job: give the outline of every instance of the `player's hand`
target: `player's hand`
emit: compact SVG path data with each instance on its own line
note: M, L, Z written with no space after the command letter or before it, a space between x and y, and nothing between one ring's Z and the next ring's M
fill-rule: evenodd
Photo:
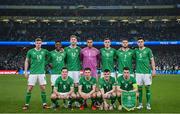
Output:
M27 78L28 80L28 76L29 77L27 72L24 73L26 79Z
M88 98L92 97L91 96L89 93L85 96Z
M156 71L154 69L152 72L152 77L155 77L156 73Z

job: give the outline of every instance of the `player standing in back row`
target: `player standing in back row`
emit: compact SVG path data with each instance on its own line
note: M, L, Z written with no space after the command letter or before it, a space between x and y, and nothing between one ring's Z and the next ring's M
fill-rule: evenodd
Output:
M123 73L123 69L124 67L128 67L130 70L131 77L132 75L134 78L133 71L133 64L132 66L134 57L134 51L128 47L128 41L127 39L123 39L122 42L122 47L116 51L117 60L118 66L118 76L121 76Z
M97 68L99 65L100 54L99 50L94 47L93 46L93 40L89 38L88 40L87 38L87 47L83 48L81 51L81 58L83 65L83 69L88 68L92 69L91 70L91 74L92 72L91 76L96 77L94 78L98 79L97 72Z
M115 62L114 63L115 59L116 51L114 48L110 47L111 46L111 42L109 38L105 38L107 39L104 39L104 48L102 48L100 49L101 59L101 66L103 72L105 70L105 69L109 69L111 74L110 75L115 78L116 78L116 76L114 68ZM102 71L101 75L102 78L104 74L103 73Z
M55 44L55 50L54 50L50 52L50 56L49 61L51 69L51 79L52 93L53 91L54 85L56 80L60 75L61 74L61 70L65 65L65 60L66 54L64 50L61 46L61 42L60 41L56 41Z
M78 84L79 83L79 79L81 67L80 58L80 54L81 48L77 46L77 37L75 35L71 35L73 36L70 36L70 41L71 45L65 48L66 56L66 65L69 71L68 74L74 81L75 84Z
M27 110L29 108L29 104L31 97L31 92L37 81L38 81L40 86L41 92L41 96L43 104L43 108L46 109L51 108L47 106L45 87L46 83L45 70L45 65L46 65L49 54L48 50L41 48L42 42L43 41L39 38L38 37L35 41L35 48L31 49L27 52L25 63L25 69L24 67L25 72L25 76L28 80L28 86L27 90L26 97L25 105L23 106L23 110ZM28 68L30 65L30 74L28 77Z
M150 87L152 83L152 76L155 76L156 71L155 70L155 63L154 58L152 52L152 50L151 49L144 46L144 40L143 38L139 38L137 44L138 42L138 47L139 48L135 49L136 62L136 80L138 85L139 97L139 106L136 108L141 109L143 108L142 100L143 96L143 85L145 85L146 91L146 97L147 101L146 108L147 110L151 110L150 101L151 94L150 91ZM151 66L152 68L152 73L151 70Z

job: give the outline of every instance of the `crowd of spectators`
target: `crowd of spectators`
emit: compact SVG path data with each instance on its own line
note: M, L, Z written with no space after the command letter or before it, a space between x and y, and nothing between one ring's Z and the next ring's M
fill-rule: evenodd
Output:
M164 5L175 4L179 2L178 0L6 0L1 3L3 5L84 5L89 6L106 5Z
M169 40L171 41L180 40L180 24L177 22L172 22L174 23L169 22L165 23L161 22L156 22L152 23L148 22L140 23L132 23L128 24L122 23L112 23L108 22L104 23L98 22L100 23L95 23L91 22L86 24L84 23L78 24L74 23L40 23L40 22L32 24L33 23L17 23L11 22L7 23L1 22L0 25L0 40L3 41L32 41L38 36L39 36L45 41L53 41L57 38L62 40L63 41L68 41L70 35L74 34L78 36L78 40L80 41L84 41L88 38L90 37L94 39L94 41L101 41L108 36L111 40L115 41L119 41L123 38L128 38L130 42L131 41L134 41L140 36L144 37L147 41L165 41Z

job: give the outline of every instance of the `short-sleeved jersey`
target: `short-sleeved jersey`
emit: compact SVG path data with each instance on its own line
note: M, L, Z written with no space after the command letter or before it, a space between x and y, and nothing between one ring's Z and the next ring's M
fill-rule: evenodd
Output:
M112 90L114 85L115 87L116 85L116 83L115 78L110 76L109 79L110 80L105 80L104 77L100 78L99 81L99 89L103 89L105 93Z
M153 56L152 52L150 48L145 47L143 50L138 49L140 48L135 49L136 64L136 73L149 74L151 73L151 68L150 63L151 59Z
M30 74L44 74L45 72L45 66L47 62L47 59L49 55L49 51L45 49L41 48L40 50L36 50L35 48L31 49L27 52L26 59L27 57L30 62Z
M100 49L101 59L102 71L105 71L103 70L108 69L112 72L114 72L114 61L116 53L116 50L113 48L108 49L104 48L102 48Z
M63 93L68 92L72 89L70 88L74 86L73 79L72 78L68 76L69 77L65 80L61 77L63 76L61 76L57 78L55 82L55 86L54 87L58 90L56 91Z
M50 60L49 61L52 65L51 73L54 74L60 74L61 73L61 69L65 66L65 62L66 52L64 51L59 51L59 52L55 50L54 50L50 52Z
M132 65L134 57L134 50L130 49L126 51L121 50L123 49L119 49L116 51L116 55L118 64L118 72L121 74L123 74L123 68L125 67L129 67L131 75L133 73L133 69Z
M125 76L119 76L117 79L117 86L120 86L121 89L128 91L133 90L133 84L136 84L136 82L135 78L130 76L131 77L127 80L123 77Z
M94 85L96 85L96 79L93 77L90 78L90 80L88 80L84 77L86 76L82 76L80 79L79 84L79 86L82 86L82 92L86 93L90 93L88 92L92 91Z
M80 54L81 48L77 46L76 48L72 48L71 46L65 48L66 55L66 59L67 67L69 71L80 71L81 67L80 58Z

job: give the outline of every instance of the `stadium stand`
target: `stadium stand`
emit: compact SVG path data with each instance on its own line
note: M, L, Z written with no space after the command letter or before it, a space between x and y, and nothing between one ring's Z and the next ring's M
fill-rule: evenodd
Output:
M170 41L180 40L180 32L179 34L180 24L177 22L173 22L165 23L161 22L153 23L148 22L140 23L125 24L123 23L114 23L112 24L108 22L104 23L100 23L99 25L96 25L96 23L81 24L64 23L58 24L60 23L33 23L35 24L29 23L19 23L11 22L7 23L1 22L0 25L0 37L2 41L32 41L36 38L34 37L40 36L46 41L54 41L54 39L59 38L63 41L69 41L69 37L71 34L75 34L79 37L78 41L86 41L86 39L90 37L94 39L94 41L103 41L104 38L107 37L111 38L114 41L119 41L123 38L128 38L130 42L131 41L135 41L136 40L138 36L142 36L148 41L163 41L172 40Z
M91 6L96 5L134 5L132 4L141 5L164 5L175 4L179 2L178 0L37 0L39 1L35 0L19 0L18 2L10 0L5 0L7 1L4 1L0 4L4 5L8 4L9 5L88 5L86 6L93 5Z

